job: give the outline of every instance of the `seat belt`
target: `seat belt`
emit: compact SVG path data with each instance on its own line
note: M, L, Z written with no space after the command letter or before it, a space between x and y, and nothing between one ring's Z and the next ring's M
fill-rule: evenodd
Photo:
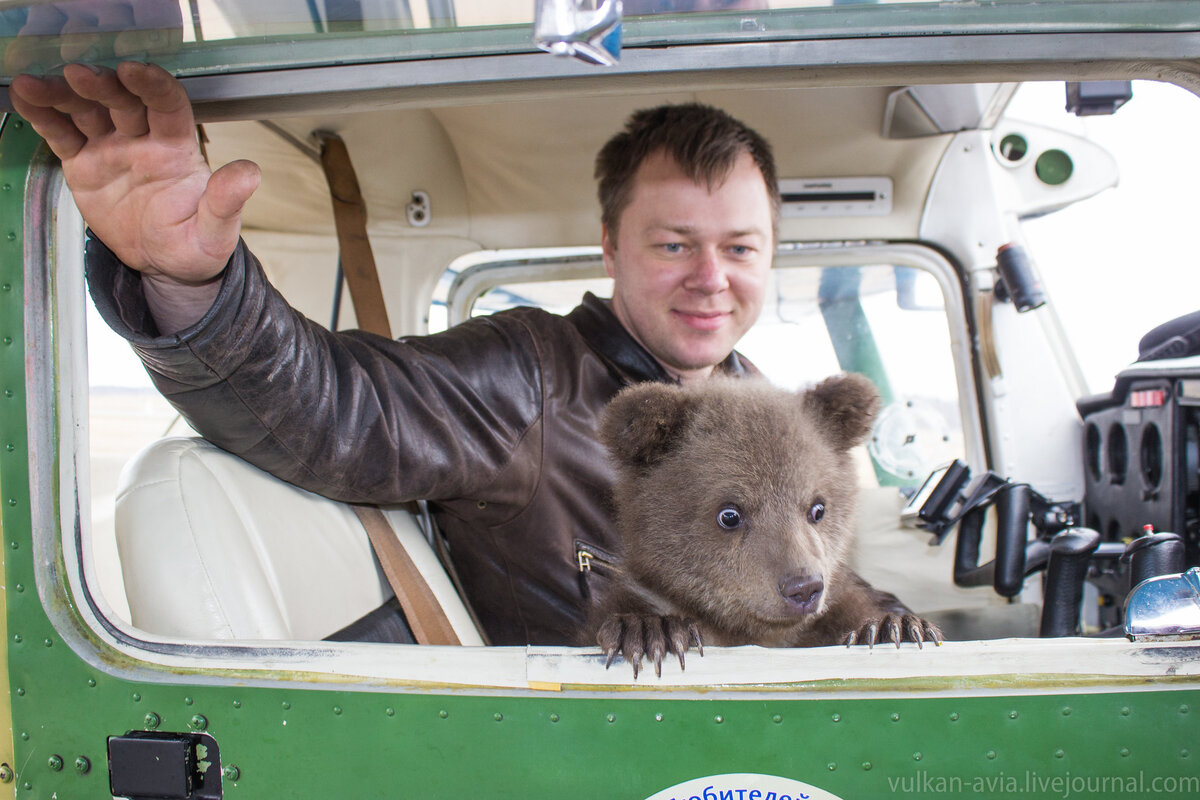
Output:
M328 132L314 132L321 145L321 162L330 191L342 267L360 328L388 338L392 336L377 270L366 228L367 216L365 201L345 143L338 135ZM367 533L375 554L419 644L460 645L460 641L442 607L379 509L372 506L353 505L353 509Z
M461 645L460 641L438 600L382 513L377 507L354 505L353 509L367 533L376 555L403 611L418 644L449 645Z
M392 338L391 331L377 270L366 228L367 214L365 201L345 143L338 135L328 132L314 132L321 145L321 162L330 192L343 272L349 289L359 329Z

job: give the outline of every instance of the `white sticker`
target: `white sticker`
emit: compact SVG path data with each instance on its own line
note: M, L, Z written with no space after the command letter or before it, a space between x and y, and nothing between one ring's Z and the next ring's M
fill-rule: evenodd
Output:
M662 790L650 796L647 800L769 800L813 800L842 800L837 795L802 782L777 776L748 773L737 773L695 778Z

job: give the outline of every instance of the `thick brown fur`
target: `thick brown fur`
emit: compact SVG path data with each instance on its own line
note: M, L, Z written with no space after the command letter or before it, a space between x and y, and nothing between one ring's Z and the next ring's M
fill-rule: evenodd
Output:
M893 596L872 589L847 567L853 543L857 486L850 450L868 436L881 400L870 380L858 375L841 375L802 392L787 392L759 380L712 379L696 385L641 384L624 390L608 405L600 433L619 471L614 496L624 548L617 590L592 616L585 637L605 649L609 663L620 653L637 669L644 653L659 670L665 653L675 653L683 666L686 649L703 644L789 646L940 640L937 629L910 613Z

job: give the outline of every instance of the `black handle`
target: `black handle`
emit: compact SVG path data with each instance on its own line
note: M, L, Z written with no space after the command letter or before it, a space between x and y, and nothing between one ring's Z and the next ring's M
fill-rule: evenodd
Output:
M1182 573L1186 569L1185 552L1185 545L1182 537L1175 533L1160 532L1147 534L1135 539L1126 547L1124 557L1130 562L1130 589L1135 587L1144 580L1161 575Z
M997 536L995 566L993 578L993 585L996 592L1002 596L1010 598L1016 596L1021 590L1025 578L1026 552L1030 508L1031 488L1026 484L1009 485L998 493L995 502L997 517Z
M1082 602L1083 586L1091 555L1100 543L1100 533L1086 528L1072 528L1063 531L1054 536L1051 542L1040 631L1040 637L1051 637L1071 636L1077 633Z

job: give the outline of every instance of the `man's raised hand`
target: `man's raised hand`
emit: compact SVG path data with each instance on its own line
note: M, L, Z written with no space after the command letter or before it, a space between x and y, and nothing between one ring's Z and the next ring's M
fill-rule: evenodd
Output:
M210 282L220 274L237 244L242 208L260 182L260 169L250 161L234 161L212 173L200 153L191 105L181 84L159 66L125 61L114 70L77 64L66 65L62 77L17 76L9 89L15 110L28 120L62 161L65 179L84 218L94 233L126 264L163 286L199 286Z

